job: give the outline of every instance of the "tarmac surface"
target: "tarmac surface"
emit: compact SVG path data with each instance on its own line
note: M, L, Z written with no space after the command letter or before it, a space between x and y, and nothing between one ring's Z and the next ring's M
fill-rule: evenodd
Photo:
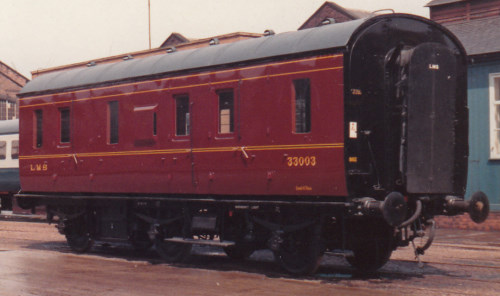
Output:
M231 260L219 249L211 247L196 247L187 263L174 265L162 263L154 250L139 252L124 244L97 244L88 254L73 254L66 244L64 236L60 235L52 224L40 223L43 217L19 217L4 214L0 219L0 295L10 296L19 295L55 296L68 295L291 295L500 295L500 233L442 229L438 229L435 242L422 258L422 268L416 261L411 247L401 248L394 252L389 263L372 275L359 275L339 256L325 255L318 273L312 276L302 277L291 276L281 271L270 251L256 251L248 260L240 261Z

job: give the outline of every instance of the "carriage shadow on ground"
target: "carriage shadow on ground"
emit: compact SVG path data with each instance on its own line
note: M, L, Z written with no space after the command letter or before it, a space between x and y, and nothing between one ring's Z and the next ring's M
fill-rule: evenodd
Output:
M401 260L391 260L383 267L374 273L361 273L352 268L341 256L325 255L322 260L321 266L314 275L304 276L291 275L283 271L274 260L273 252L266 250L255 251L251 257L245 260L235 260L226 256L223 250L216 247L202 246L194 246L191 252L191 256L183 263L170 264L164 263L153 248L146 250L137 250L125 243L106 243L96 242L92 250L80 256L92 256L130 261L142 261L154 265L166 265L178 268L192 268L225 272L241 272L264 275L269 278L286 278L319 281L323 283L348 283L352 281L366 280L375 283L385 284L391 282L422 278L430 274L435 275L452 276L449 272L427 264L422 268L417 267L416 262ZM65 254L81 255L71 251L67 244L62 241L53 241L31 244L26 246L27 249L50 251Z

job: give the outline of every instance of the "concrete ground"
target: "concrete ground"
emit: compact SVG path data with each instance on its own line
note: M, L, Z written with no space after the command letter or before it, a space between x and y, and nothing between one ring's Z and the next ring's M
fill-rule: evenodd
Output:
M325 255L320 268L315 275L304 277L291 276L283 272L273 260L273 254L269 251L256 251L248 260L240 261L231 260L218 248L196 247L187 264L163 264L154 251L138 252L123 244L97 244L88 254L73 254L66 244L64 236L60 235L52 224L40 223L42 217L18 217L6 214L0 218L0 295L13 296L35 295L39 296L82 295L300 295L403 295L497 295L500 290L500 233L443 229L438 229L435 242L422 258L422 266L416 263L412 247L401 248L394 252L389 262L376 273L369 275L359 275L339 256Z

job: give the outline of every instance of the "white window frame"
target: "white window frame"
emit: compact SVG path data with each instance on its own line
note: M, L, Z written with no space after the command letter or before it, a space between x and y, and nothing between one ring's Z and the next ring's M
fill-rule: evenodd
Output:
M498 79L500 80L500 73L490 73L489 78L489 107L490 127L489 125L490 133L490 159L496 160L500 160L500 144L495 146L495 142L500 142L500 128L496 128L500 125L500 119L497 120L495 114L497 109L496 107L500 105L500 87L497 89L495 89L495 80ZM499 100L495 100L496 94L498 94ZM500 86L500 82L498 85ZM495 147L499 147L496 149Z

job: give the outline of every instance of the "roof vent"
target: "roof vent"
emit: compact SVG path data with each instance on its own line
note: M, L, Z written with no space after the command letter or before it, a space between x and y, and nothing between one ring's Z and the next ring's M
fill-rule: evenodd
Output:
M263 35L266 36L270 36L275 35L275 34L274 30L268 29L266 30L265 30Z
M323 26L323 25L327 25L336 23L335 19L333 18L325 18L321 23L320 25Z
M133 56L129 54L130 55L128 55L124 57L123 56L123 60L126 60L124 61L129 60L133 59Z
M168 53L172 53L177 51L176 47L174 46L167 48L166 51Z
M221 44L220 43L220 42L218 38L214 38L210 40L209 44L210 46L215 45Z
M85 66L89 67L92 67L97 65L95 61L92 61L86 64L88 65Z

